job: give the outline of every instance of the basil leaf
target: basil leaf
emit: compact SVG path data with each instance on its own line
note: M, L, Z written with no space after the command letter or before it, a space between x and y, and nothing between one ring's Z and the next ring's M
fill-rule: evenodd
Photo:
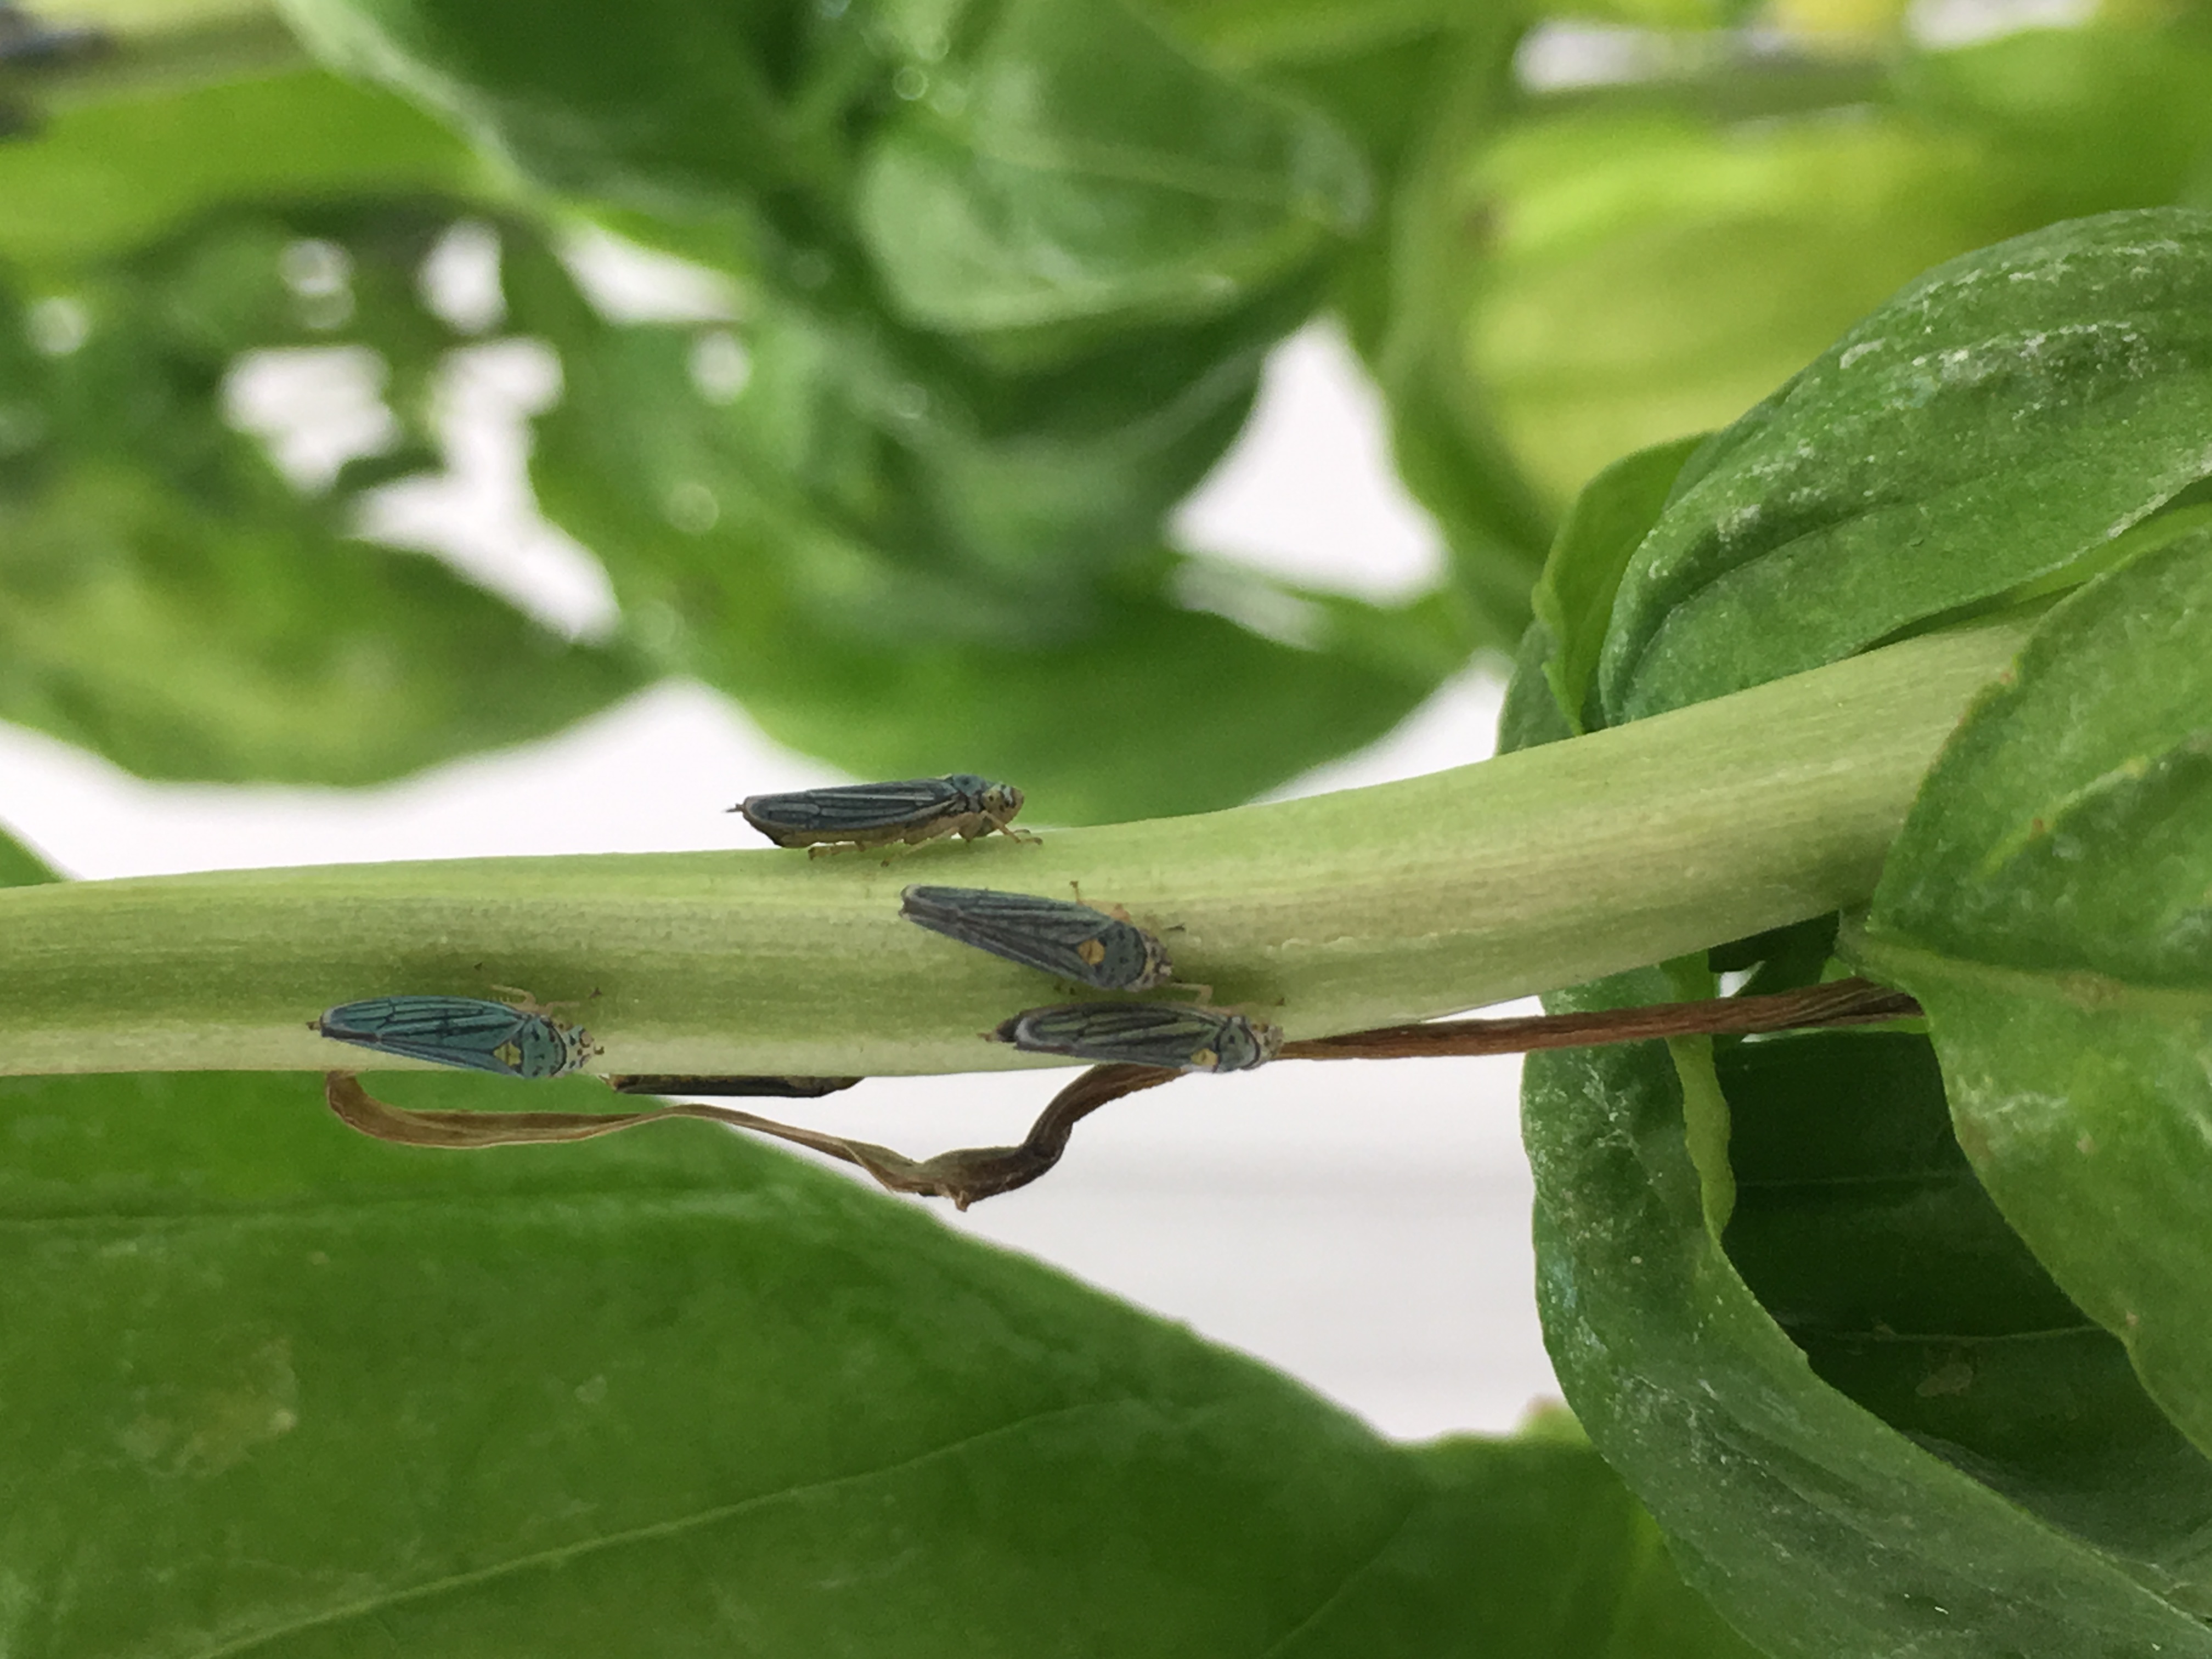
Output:
M2212 1654L2212 1637L2197 1614L2205 1603L2199 1507L2152 1500L2160 1467L2090 1468L2069 1533L2051 1523L2068 1506L2065 1459L2087 1441L2100 1455L2138 1437L2203 1491L2202 1461L2148 1424L2075 1428L2063 1446L2002 1446L1996 1434L2064 1407L2050 1399L1990 1410L1983 1444L1926 1449L1823 1378L1827 1370L1877 1404L1903 1367L1927 1360L1929 1344L1860 1379L1817 1331L1805 1332L1813 1362L1760 1302L1708 1226L1704 1191L1684 1133L1682 1083L1664 1045L1639 1044L1530 1055L1524 1072L1523 1124L1536 1174L1539 1291L1553 1364L1595 1444L1651 1508L1687 1578L1765 1652L1787 1659L1920 1653L1980 1658L2031 1652ZM1853 1118L1884 1115L1883 1069L1863 1062L1838 1066L1841 1114L1823 1133L1849 1136ZM1548 1000L1555 1007L1613 1006L1664 1000L1667 976L1646 969ZM1761 1239L1760 1189L1752 1185L1744 1245L1784 1315L1803 1328L1803 1308ZM1914 1264L1915 1278L1960 1277L1963 1298L2014 1272L2016 1262L1954 1252ZM2020 1506L1977 1458L2012 1449L2021 1480L2051 1480L2045 1518ZM1850 1258L1828 1267L1853 1295L1888 1285L1863 1234L1853 1231ZM2078 1378L2074 1355L2061 1352L1999 1382L2015 1402L2038 1383ZM1944 1401L1914 1397L1899 1419L1916 1434L1942 1428ZM2080 1511L2102 1490L2110 1526L2098 1537ZM1942 1378L1941 1360L1906 1379ZM1737 1179L1765 1174L1752 1161Z
M43 356L21 345L30 331L12 296L0 295L0 337L16 345L1 429L0 541L0 715L81 744L145 776L353 784L382 781L455 756L548 733L629 693L645 678L626 653L567 641L427 557L372 545L349 535L359 484L432 459L428 390L446 351L462 339L423 307L414 286L421 258L460 209L356 200L339 206L216 215L142 251L75 273L82 337ZM392 374L392 451L375 466L342 472L332 494L308 496L281 477L258 443L230 424L223 386L234 362L252 349L345 343ZM313 251L321 286L303 294L280 274L302 246Z
M1812 667L2063 570L2202 478L2211 466L2202 436L2212 417L2212 214L2160 210L2110 214L2021 237L1939 266L1853 328L1779 392L1714 438L1692 463L1624 577L1599 675L1608 720L1630 720Z
M557 1656L656 1648L955 1655L1279 1653L1309 1659L1473 1650L1535 1659L1630 1640L1662 1659L1750 1656L1675 1577L1647 1518L1572 1434L1401 1447L1264 1368L789 1156L693 1123L580 1145L450 1157L360 1139L331 1119L301 1077L202 1074L0 1081L0 1474L10 1498L0 1550L16 1639L55 1659L185 1643L300 1659L394 1644L416 1655ZM405 1103L500 1109L520 1090L501 1079L405 1075L379 1084ZM586 1107L605 1091L581 1080L530 1086L531 1103Z
M1999 1206L2074 1299L2124 1344L2149 1392L2199 1447L2212 1446L2211 1230L2202 1202L2212 1166L2201 1127L2212 1107L2204 1058L2212 990L2212 530L2201 527L2142 552L2066 599L2040 623L2012 675L1973 710L1931 773L1886 868L1857 954L1873 970L1912 991L1927 1006L1962 1142Z

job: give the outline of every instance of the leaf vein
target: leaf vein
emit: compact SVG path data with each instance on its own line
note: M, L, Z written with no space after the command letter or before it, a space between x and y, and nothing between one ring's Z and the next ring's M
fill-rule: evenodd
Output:
M1057 1419L1140 1401L1136 1396L1124 1395L1078 1402L1031 1413L878 1467L804 1483L645 1525L532 1552L435 1580L369 1596L274 1627L197 1650L189 1659L234 1659L300 1633L363 1620L381 1620L388 1609L443 1596L521 1573L638 1543L684 1537L755 1510L907 1471Z
M2090 969L2021 969L1960 956L1917 940L1900 930L1868 927L1850 944L1851 958L1887 982L1898 983L1924 1000L1929 981L1946 979L1986 991L2063 1003L2077 1009L2140 1014L2167 1019L2212 1018L2212 988L2152 986L2130 982Z
M1434 1501L1435 1494L1431 1492L1417 1496L1398 1523L1376 1547L1352 1566L1307 1614L1295 1622L1283 1635L1260 1652L1255 1659L1279 1659L1290 1647L1347 1596L1356 1583L1371 1573L1382 1559L1397 1544L1427 1506Z

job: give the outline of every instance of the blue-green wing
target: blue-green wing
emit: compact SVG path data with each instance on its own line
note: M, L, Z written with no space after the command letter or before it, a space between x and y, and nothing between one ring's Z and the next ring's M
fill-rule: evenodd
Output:
M1114 974L1133 975L1145 960L1146 937L1141 931L1084 904L1037 896L963 888L921 885L907 888L902 895L902 913L916 924L1007 959L1102 988L1121 988ZM1086 959L1080 947L1093 943L1097 961Z
M495 1053L505 1045L519 1042L529 1024L546 1024L542 1016L531 1015L506 1004L485 1000L446 996L396 996L366 1000L334 1007L323 1015L318 1026L324 1036L395 1055L511 1076L529 1074Z
M1191 1066L1197 1053L1217 1049L1221 1033L1231 1016L1176 1004L1099 1003L1069 1005L1029 1011L1000 1028L1006 1040L1025 1051L1058 1054L1101 1061L1180 1067Z
M975 810L967 795L951 778L933 778L833 787L746 798L739 809L755 826L814 833L878 830L927 823L948 812Z

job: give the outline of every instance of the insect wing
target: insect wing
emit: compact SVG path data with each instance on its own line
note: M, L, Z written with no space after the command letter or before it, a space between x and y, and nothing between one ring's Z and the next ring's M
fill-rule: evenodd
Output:
M1178 1005L1095 1003L1059 1006L1025 1012L998 1027L996 1037L1027 1052L1050 1053L1101 1062L1119 1062L1178 1069L1222 1069L1224 1035L1229 1038L1227 1069L1239 1069L1261 1062L1265 1047L1243 1017Z
M952 939L1024 965L1104 989L1144 989L1164 978L1165 953L1150 935L1087 905L1036 896L982 890L927 885L908 887L902 895L902 912L908 920Z
M835 787L748 798L739 808L749 821L765 833L774 830L813 834L878 831L925 823L945 812L969 810L966 795L953 779L937 778Z
M404 996L365 1000L330 1009L318 1024L322 1035L384 1053L510 1076L542 1076L554 1073L521 1069L525 1056L520 1041L528 1026L551 1023L503 1003L476 999L440 996ZM513 1058L503 1058L499 1052L504 1047Z

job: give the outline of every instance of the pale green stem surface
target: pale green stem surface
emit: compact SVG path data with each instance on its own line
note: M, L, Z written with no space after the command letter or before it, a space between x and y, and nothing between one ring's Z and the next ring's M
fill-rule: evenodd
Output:
M544 1000L597 998L578 1015L606 1044L594 1070L620 1073L877 1074L971 1071L1035 1063L978 1035L1019 1009L1068 999L1053 980L918 928L898 916L900 888L915 881L993 887L1121 903L1164 937L1182 975L1308 1037L1449 1013L1655 961L1867 899L1921 777L1973 693L2011 659L2024 629L1990 625L1918 640L1632 726L1400 783L1212 814L1047 833L1042 847L1002 840L818 859L782 850L424 862L213 873L0 890L0 1073L334 1068L371 1058L307 1029L326 1006L391 993L492 994L516 985Z

